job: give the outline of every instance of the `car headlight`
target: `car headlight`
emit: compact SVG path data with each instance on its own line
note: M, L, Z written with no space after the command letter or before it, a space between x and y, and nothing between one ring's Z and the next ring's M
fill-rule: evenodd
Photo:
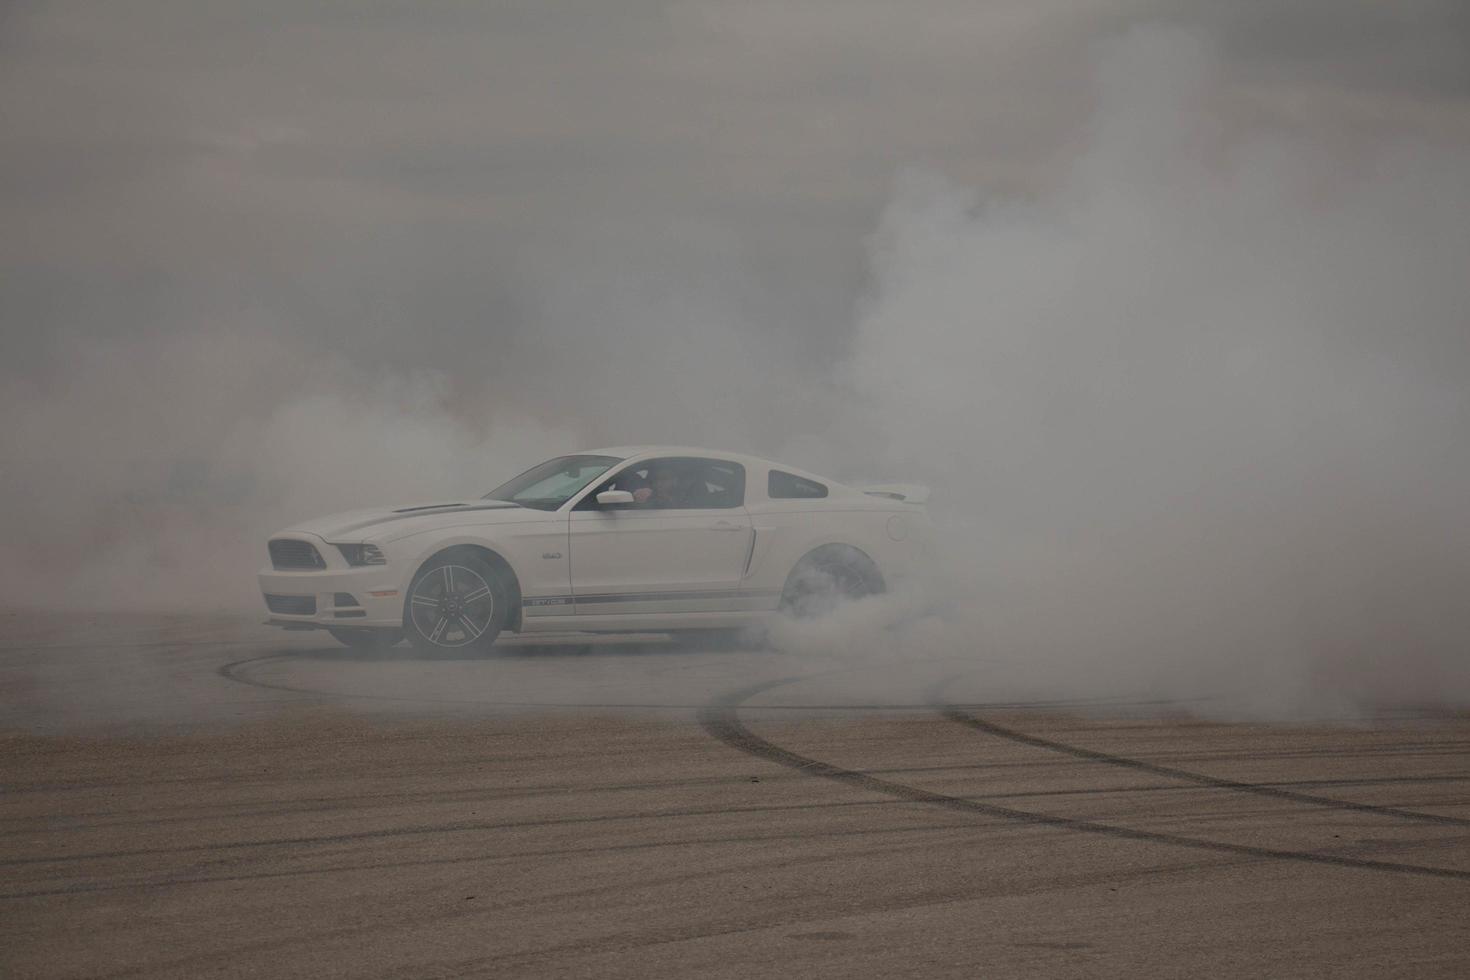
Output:
M371 544L336 544L335 546L342 554L349 565L355 566L378 565L386 564L386 558L378 546Z

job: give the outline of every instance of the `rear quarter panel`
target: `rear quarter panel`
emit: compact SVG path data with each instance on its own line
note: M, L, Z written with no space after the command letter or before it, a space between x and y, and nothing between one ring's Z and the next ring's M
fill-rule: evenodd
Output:
M876 563L890 591L900 588L914 576L920 548L922 511L909 505L889 504L861 493L818 500L764 500L747 506L755 532L755 546L747 579L753 587L780 589L797 562L810 551L827 544L845 544L862 550Z

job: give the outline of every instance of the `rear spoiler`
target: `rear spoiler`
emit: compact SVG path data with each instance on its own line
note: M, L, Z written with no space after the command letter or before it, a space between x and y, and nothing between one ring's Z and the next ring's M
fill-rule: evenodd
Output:
M917 505L923 505L927 503L930 493L929 487L915 484L889 484L869 486L860 488L862 492L870 495L887 498Z

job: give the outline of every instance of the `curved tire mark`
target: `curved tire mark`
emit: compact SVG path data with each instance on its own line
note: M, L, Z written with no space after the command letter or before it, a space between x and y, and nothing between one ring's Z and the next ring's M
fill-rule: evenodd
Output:
M739 720L740 704L755 695L804 678L792 677L742 688L707 705L699 714L700 724L708 734L732 748L809 775L905 800L965 813L1107 837L1264 859L1465 881L1470 881L1470 871L1301 851L1252 846L1136 829L1092 821L1021 810L935 792L878 778L862 772L804 756L757 736Z
M651 710L696 711L704 707L704 702L693 703L517 701L348 692L302 686L260 679L252 676L249 668L303 659L300 653L287 651L242 658L225 663L215 668L215 674L227 680L259 689L336 700L481 706L492 707L580 710ZM840 712L929 712L933 707L925 702L909 703L821 704L774 704L745 706L750 710L793 712L829 711ZM1097 703L1091 699L1019 704L1009 702L975 705L984 708L1041 707L1064 707ZM841 673L851 668L842 667L820 673Z
M1005 727L962 710L959 706L943 703L941 693L955 678L951 676L930 689L928 699L935 710L947 720L1001 739L1085 760L1133 770L1208 787L1309 805L1445 826L1470 827L1470 819L1323 796L1254 783L1232 780L1104 752L1036 736Z

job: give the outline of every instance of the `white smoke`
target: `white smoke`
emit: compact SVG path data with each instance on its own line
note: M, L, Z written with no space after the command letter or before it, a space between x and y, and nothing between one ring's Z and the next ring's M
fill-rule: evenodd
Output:
M1030 199L996 199L929 174L904 177L872 243L875 286L862 312L851 380L873 396L877 443L891 467L935 481L958 533L950 587L973 613L956 632L1051 685L1144 684L1168 692L1232 690L1263 711L1365 698L1470 699L1470 529L1463 512L1470 495L1470 387L1470 275L1470 155L1424 145L1387 145L1345 161L1303 137L1229 125L1212 49L1185 32L1141 28L1105 48L1089 142L1061 186Z

